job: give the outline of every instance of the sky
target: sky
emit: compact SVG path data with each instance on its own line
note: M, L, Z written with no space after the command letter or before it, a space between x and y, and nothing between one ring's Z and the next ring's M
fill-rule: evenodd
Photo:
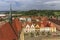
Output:
M22 11L35 9L38 10L46 10L44 9L51 10L60 10L60 0L0 0L0 11L6 11L10 10L10 3L12 6L12 10L22 10Z

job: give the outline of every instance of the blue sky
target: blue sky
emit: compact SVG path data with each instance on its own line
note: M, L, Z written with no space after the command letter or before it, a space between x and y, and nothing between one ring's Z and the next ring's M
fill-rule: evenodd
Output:
M60 0L0 0L0 11L4 11L9 10L9 7L11 6L9 6L11 2L12 6L12 9L15 10L26 10L37 9L37 10L42 9L55 10L60 10Z

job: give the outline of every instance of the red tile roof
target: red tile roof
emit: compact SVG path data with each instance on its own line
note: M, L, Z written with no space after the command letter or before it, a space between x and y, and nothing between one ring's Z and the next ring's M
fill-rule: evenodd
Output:
M0 29L0 40L11 40L16 39L17 40L17 37L11 27L9 23L7 23L3 25Z

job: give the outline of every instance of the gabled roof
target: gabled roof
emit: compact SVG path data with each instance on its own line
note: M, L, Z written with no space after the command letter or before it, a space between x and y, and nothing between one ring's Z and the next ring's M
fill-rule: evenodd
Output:
M32 23L31 28L35 28L35 27Z
M30 25L28 24L27 23L26 28L30 28Z
M40 26L38 24L34 27L36 28L40 28Z

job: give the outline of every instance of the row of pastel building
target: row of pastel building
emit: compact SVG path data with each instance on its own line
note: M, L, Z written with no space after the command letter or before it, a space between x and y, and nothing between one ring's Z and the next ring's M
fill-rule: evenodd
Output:
M56 27L41 27L37 24L38 25L32 24L31 25L27 24L24 29L24 32L27 33L32 32L36 32L37 29L39 32L56 32Z

